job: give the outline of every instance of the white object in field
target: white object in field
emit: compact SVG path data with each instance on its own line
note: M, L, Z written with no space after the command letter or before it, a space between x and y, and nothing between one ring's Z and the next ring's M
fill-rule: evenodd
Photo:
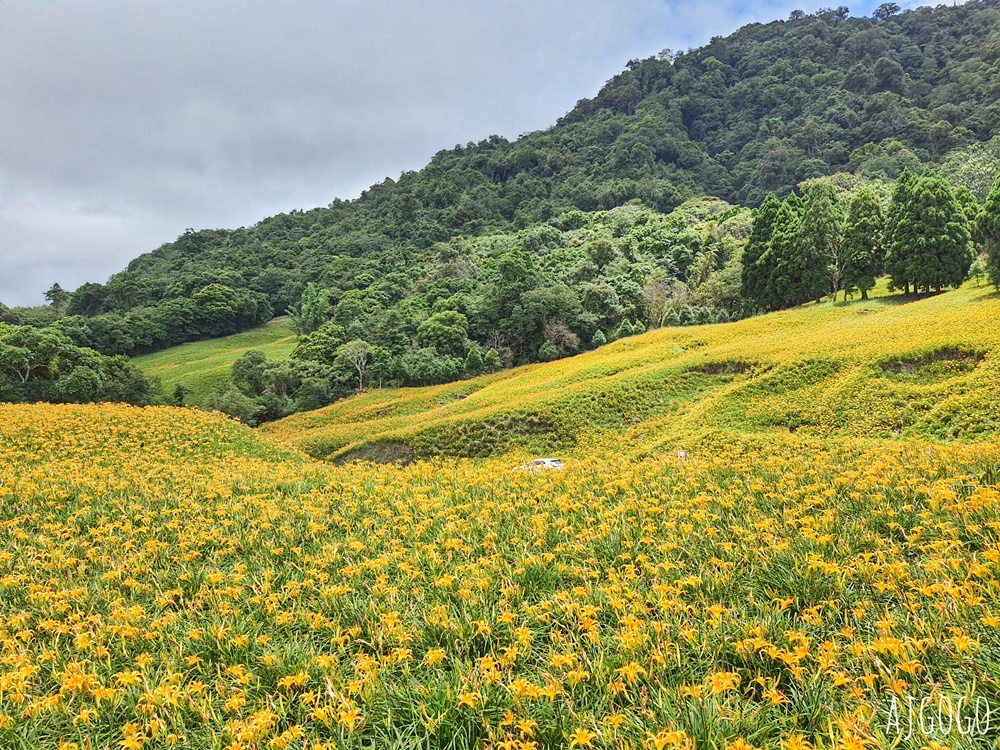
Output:
M678 457L679 461L684 462L687 458L687 454L685 450L681 449L679 450L678 451Z
M516 468L527 470L553 469L560 470L564 468L564 464L562 460L557 458L536 458Z

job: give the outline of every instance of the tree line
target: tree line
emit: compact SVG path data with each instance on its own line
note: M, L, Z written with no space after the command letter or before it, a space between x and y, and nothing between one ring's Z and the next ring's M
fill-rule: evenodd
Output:
M527 362L557 359L656 327L728 322L759 311L779 309L828 295L868 292L883 274L901 291L937 290L963 282L979 247L987 252L986 271L998 282L1000 185L994 185L981 206L972 194L929 170L919 176L906 172L893 184L847 175L810 181L781 202L772 194L753 212L710 197L692 201L665 215L636 202L607 212L572 213L518 232L477 238L456 237L407 267L413 277L399 272L377 278L366 265L345 257L333 262L337 273L306 284L298 299L287 307L300 341L290 360L270 361L256 351L243 358L208 403L251 424L318 407L368 387L443 383ZM20 382L16 369L8 369L1 397L7 400L165 400L133 367L123 379L135 387L125 395L101 389L113 370L99 362L114 359L121 373L125 359L105 358L71 337L79 322L69 312L73 295L50 289L50 309L65 311L51 325L6 326L13 349L0 349L0 360L10 364L33 348L50 354ZM201 303L237 299L219 291L196 295ZM166 400L183 405L186 397L182 386ZM231 306L217 303L218 321L232 315ZM347 290L330 283L351 276L354 281ZM75 361L85 362L81 371L66 383Z
M879 276L889 276L890 288L909 293L937 291L964 283L980 251L988 251L990 273L995 278L997 262L995 247L996 208L1000 178L982 207L968 188L954 187L933 169L916 176L905 170L895 184L886 207L868 186L854 191L845 204L829 181L812 181L801 196L794 193L781 202L771 193L754 213L752 229L742 256L741 292L756 310L779 310L830 295L835 302L839 293L860 293L864 300Z
M862 182L850 188L825 178L804 183L802 192L780 201L771 194L753 214L749 230L738 231L732 255L697 285L699 263L690 264L686 284L675 281L661 297L655 283L644 287L646 304L634 321L623 315L615 325L595 328L589 344L580 341L579 320L556 306L560 318L545 324L537 359L550 360L658 326L700 325L727 322L753 312L781 309L828 296L858 294L865 300L879 277L889 275L891 288L906 293L941 291L962 284L975 263L1000 285L1000 175L982 206L965 187L954 188L933 170L916 175L905 171L894 184ZM390 337L380 326L354 326L350 332L334 320L337 311L324 287L309 283L298 306L291 308L300 343L289 361L268 361L261 352L250 352L234 365L231 379L219 387L208 404L252 424L323 405L369 386L439 383L499 370L510 358L469 338L469 318L461 311L443 308L425 317L417 327L415 342L396 329ZM603 243L582 243L588 260L609 249ZM631 220L643 227L653 215L637 208ZM456 242L445 251L445 260L456 258ZM574 296L574 287L566 286L563 303ZM717 307L691 303L711 298ZM745 210L736 214L744 228Z
M126 356L105 356L91 349L76 346L66 335L53 328L38 328L0 322L0 402L40 402L63 403L116 402L144 405L159 402L161 398L156 383L151 383Z

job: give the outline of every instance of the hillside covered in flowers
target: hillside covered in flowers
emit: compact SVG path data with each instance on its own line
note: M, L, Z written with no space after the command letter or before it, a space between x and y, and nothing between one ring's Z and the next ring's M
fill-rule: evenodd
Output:
M574 358L436 388L374 393L255 432L220 415L179 408L114 405L1 405L0 416L0 744L3 748L505 748L862 748L981 747L987 736L905 734L889 721L893 704L913 695L967 714L978 704L999 707L1000 605L1000 449L995 440L998 300L984 289L966 289L901 305L879 302L813 306L739 323L647 333ZM518 468L528 451L563 448L565 471L531 472ZM279 440L342 459L407 455L410 465L318 462Z

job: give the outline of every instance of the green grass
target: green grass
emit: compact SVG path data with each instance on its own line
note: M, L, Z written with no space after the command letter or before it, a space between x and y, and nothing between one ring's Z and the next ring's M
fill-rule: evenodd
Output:
M277 318L263 326L241 333L219 338L184 344L155 353L134 358L134 363L148 376L160 378L167 394L171 393L177 384L182 384L192 391L186 402L191 405L201 406L216 385L228 377L232 364L249 350L256 349L264 352L269 359L283 359L289 357L296 345L296 337L291 327L291 322L287 317Z

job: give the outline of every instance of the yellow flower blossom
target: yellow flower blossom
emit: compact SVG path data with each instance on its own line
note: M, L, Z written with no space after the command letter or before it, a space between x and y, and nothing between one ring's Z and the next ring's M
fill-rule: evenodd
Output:
M585 729L587 728L579 727L569 735L569 748L577 747L584 748L590 748L594 739L598 737L598 733Z

